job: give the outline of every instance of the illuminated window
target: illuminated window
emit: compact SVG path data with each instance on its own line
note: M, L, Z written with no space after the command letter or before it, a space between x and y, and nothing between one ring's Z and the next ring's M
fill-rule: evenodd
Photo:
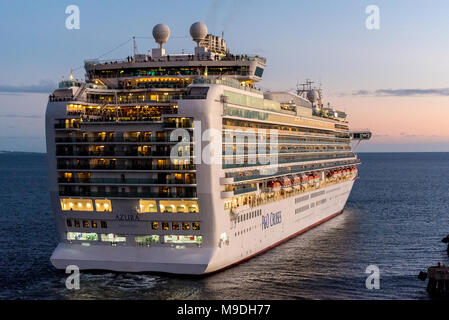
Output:
M152 229L154 230L158 230L159 228L159 223L157 222L152 222Z
M64 199L60 199L61 207L62 211L93 211L92 199L70 199L62 198Z
M182 225L182 230L190 230L190 223L188 222L183 222Z
M89 228L89 221L85 220L83 220L83 228Z
M96 211L101 212L111 212L112 210L112 208L111 201L107 199L101 199L103 200L96 199L95 202Z
M169 223L167 222L163 222L162 225L162 229L165 230L169 230Z
M107 228L107 222L105 221L100 221L100 224L101 228Z
M179 230L180 226L179 227L179 222L172 222L172 230Z
M176 235L165 235L164 238L164 242L167 243L191 243L202 244L202 236L194 236Z
M200 223L198 222L193 222L192 225L192 229L195 230L200 230Z
M139 205L138 212L140 213L157 212L157 208L156 201L152 200L139 200Z
M74 220L74 227L79 228L80 226L80 221L78 220Z
M93 220L91 223L92 228L97 228L97 221Z
M101 234L101 241L106 242L111 242L115 243L118 242L126 242L126 237L117 236L116 234L111 233L109 234Z
M150 235L146 236L136 236L135 239L136 243L138 243L142 245L149 245L153 243L159 243L160 241L160 236L158 235Z
M160 211L163 212L184 213L193 213L198 212L198 205L196 201L176 201L162 200L158 202L160 203Z
M94 233L89 233L71 232L67 232L67 240L75 240L94 241L98 241L98 234Z

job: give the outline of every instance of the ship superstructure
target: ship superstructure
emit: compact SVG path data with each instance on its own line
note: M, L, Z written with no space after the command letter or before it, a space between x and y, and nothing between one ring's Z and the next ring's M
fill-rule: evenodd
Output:
M86 81L64 80L49 98L46 117L47 150L49 157L50 195L60 241L51 258L53 265L59 269L74 264L83 269L99 269L130 272L151 271L188 274L201 274L217 271L249 258L329 219L342 212L357 174L358 158L351 149L349 131L345 113L324 105L320 91L309 82L296 92L263 92L255 88L254 83L261 80L266 63L264 57L230 53L223 38L209 34L204 23L196 22L189 31L197 45L193 54L166 54L163 46L169 38L170 29L161 23L153 28L153 35L159 46L149 54L137 54L122 60L103 61L89 60L85 61Z

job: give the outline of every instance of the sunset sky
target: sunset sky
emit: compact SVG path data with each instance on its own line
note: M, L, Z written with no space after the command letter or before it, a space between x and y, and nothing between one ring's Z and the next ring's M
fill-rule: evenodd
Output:
M164 1L17 1L0 0L0 69L0 150L30 151L45 152L44 115L48 96L63 76L67 78L71 68L75 70L75 77L83 79L83 59L96 58L125 42L133 36L137 36L139 52L144 52L156 46L151 35L153 25L164 22L171 28L171 37L166 45L167 53L193 52L194 44L189 37L189 26L196 21L206 22L210 33L219 35L223 32L231 52L264 55L268 60L260 88L274 90L289 90L307 78L321 83L326 101L349 114L350 128L370 128L374 134L373 139L361 145L357 151L449 151L449 2L445 0L424 1L412 0L383 1L377 0L318 1L278 0ZM74 3L80 7L81 30L67 30L65 7ZM365 27L366 7L374 4L380 8L380 30L369 30ZM131 42L102 58L120 58L133 54Z

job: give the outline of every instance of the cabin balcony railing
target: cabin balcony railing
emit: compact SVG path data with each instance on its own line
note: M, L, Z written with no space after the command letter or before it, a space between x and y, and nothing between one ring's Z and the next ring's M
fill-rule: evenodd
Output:
M238 195L246 193L251 192L257 191L257 186L253 186L255 187L238 188L234 190L234 195Z
M327 165L321 165L315 164L307 168L294 168L289 169L279 168L277 172L273 174L269 175L257 174L237 176L232 177L230 176L225 178L233 178L232 183L251 180L262 179L266 179L274 177L292 174L298 174L310 172L343 166L347 166L359 164L361 160L358 160L345 163L334 163Z
M171 140L170 137L156 137L134 138L129 137L125 138L118 137L105 139L99 138L91 138L71 137L73 138L67 137L56 137L55 140L56 143L64 143L62 142L73 143L79 142L81 143L96 142L100 143L127 142L133 143L138 142L164 142L177 143L181 141L175 140ZM191 141L184 141L187 143L194 143Z
M347 155L336 156L330 157L308 158L302 158L302 160L299 156L298 158L292 160L288 159L286 160L278 159L277 163L279 164L292 163L304 161L312 161L329 160L345 158L353 157L355 155L353 154L349 154ZM230 164L223 164L222 167L223 169L236 168L267 165L266 164L254 163L245 163L241 164L234 163Z
M169 199L176 198L197 198L197 192L168 193L164 193L132 192L100 192L78 191L60 191L59 194L61 196L73 196L88 197L115 198L113 197L120 198L171 198Z
M75 183L98 184L156 184L160 185L171 184L196 184L196 179L164 179L142 178L128 178L124 179L116 178L58 178L58 183Z
M78 164L58 164L57 169L62 170L68 169L79 170L128 170L135 171L143 170L154 171L182 171L186 170L187 171L191 171L196 170L196 166L194 164L172 165L120 165L100 165Z

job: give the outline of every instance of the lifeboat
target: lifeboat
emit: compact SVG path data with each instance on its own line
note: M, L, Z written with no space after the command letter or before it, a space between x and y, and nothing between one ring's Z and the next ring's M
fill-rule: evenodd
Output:
M301 178L301 183L304 187L305 186L308 184L308 176L304 175L302 175Z
M282 183L282 189L286 191L291 191L292 189L292 184L290 179L286 177L285 176L282 180L281 185Z
M293 182L293 188L296 189L300 189L301 185L301 178L298 176L293 176L292 180Z
M271 191L276 192L276 191L280 191L281 187L281 184L277 181L269 181L268 183L268 187Z
M314 178L314 182L319 182L319 176L318 175L314 175L313 178Z
M314 182L314 177L315 176L311 175L309 176L308 177L308 182L311 186Z
M300 183L301 180L299 176L293 176L291 180L293 183L293 185L301 184Z

